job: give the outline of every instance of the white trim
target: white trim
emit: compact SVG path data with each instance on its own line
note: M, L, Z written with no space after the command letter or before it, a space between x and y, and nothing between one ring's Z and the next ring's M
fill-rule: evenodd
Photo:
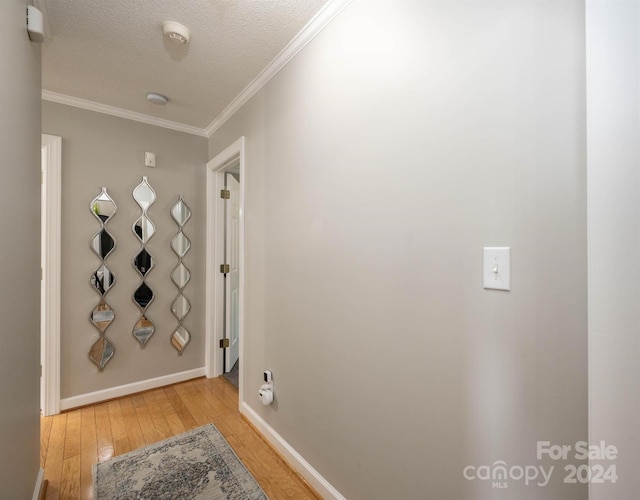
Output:
M206 239L205 262L205 369L207 378L211 378L219 376L218 367L219 364L216 359L218 350L215 343L215 313L214 308L210 306L210 298L214 298L215 292L215 258L213 253L215 248L215 206L217 201L215 195L215 174L211 170L208 162L206 174Z
M205 372L204 367L181 372L114 387L89 393L62 399L60 402L61 410L67 410L78 407L96 403L140 392L181 382L204 376Z
M221 298L224 293L224 282L223 275L217 271L224 257L224 224L220 223L224 213L224 201L219 197L219 192L224 186L224 171L232 160L239 159L240 181L239 255L239 403L244 400L244 382L245 294L245 191L246 180L245 157L245 138L241 137L231 145L207 163L207 200L206 259L206 319L205 366L207 377L212 378L222 374L223 366L223 351L218 347L223 335L223 308Z
M61 263L61 155L62 141L61 137L42 134L43 163L47 166L43 172L44 214L45 219L42 223L45 231L44 236L44 251L43 274L44 287L43 296L41 344L42 378L42 411L45 416L53 415L60 412L60 297Z
M303 48L325 28L333 18L337 16L353 0L330 0L306 25L291 41L248 85L204 130L207 137L211 137L214 132L221 126L268 82L272 78Z
M242 402L240 409L241 413L250 421L276 450L280 452L290 465L303 476L308 483L326 500L332 499L337 500L346 500L344 496L342 495L316 470L280 435L245 402Z
M45 473L44 469L40 468L37 476L33 494L32 496L32 500L39 500L44 481L44 473Z
M65 95L45 90L42 90L42 99L48 101L71 106L87 110L131 120L143 123L203 137L207 137L205 129L200 128L140 113L79 98Z

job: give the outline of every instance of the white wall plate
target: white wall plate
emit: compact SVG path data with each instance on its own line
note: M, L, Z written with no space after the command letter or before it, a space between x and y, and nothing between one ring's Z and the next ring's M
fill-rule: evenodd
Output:
M483 272L484 288L489 289L510 291L511 287L510 282L510 247L484 247L484 255Z

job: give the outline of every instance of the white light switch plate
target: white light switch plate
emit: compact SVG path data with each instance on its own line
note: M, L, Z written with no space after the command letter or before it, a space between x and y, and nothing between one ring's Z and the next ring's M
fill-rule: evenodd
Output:
M155 153L151 152L145 152L145 166L148 167L155 167L156 165L156 157Z
M510 291L510 247L484 247L484 259L483 270L484 288L489 289Z

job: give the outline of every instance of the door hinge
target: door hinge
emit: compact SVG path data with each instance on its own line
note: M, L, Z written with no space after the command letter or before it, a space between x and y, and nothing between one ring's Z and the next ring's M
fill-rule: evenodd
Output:
M221 273L225 274L230 272L230 268L229 264L224 264L220 265L220 273Z
M230 192L231 191L224 189L220 191L220 197L223 199L230 199Z
M43 269L41 266L41 276L40 278L42 282L43 279Z
M229 348L230 344L229 339L227 338L220 340L220 348Z

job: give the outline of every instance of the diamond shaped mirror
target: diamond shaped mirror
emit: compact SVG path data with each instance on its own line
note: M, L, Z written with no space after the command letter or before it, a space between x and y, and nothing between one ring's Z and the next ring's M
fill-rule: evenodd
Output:
M134 293L134 302L144 311L153 300L154 296L153 292L144 281L142 283Z
M115 246L115 241L113 237L108 233L106 229L102 229L93 237L90 243L93 250L95 254L103 260L114 250Z
M143 277L154 267L155 263L153 258L144 247L134 258L133 264L138 273Z
M190 310L191 306L189 301L181 293L174 301L171 306L171 310L174 315L179 322L181 322Z
M102 334L99 339L94 343L89 352L89 359L96 364L101 371L113 356L115 351L113 344Z
M142 346L145 346L155 331L155 327L152 321L148 319L144 314L135 324L132 332L133 336L139 341Z
M185 328L180 323L174 332L171 337L171 343L176 350L181 354L186 346L191 340L191 336L187 329Z
M151 220L145 215L143 215L133 224L133 230L136 235L141 243L145 244L148 242L155 232L155 227Z
M191 211L184 202L181 196L177 203L172 207L171 212L171 216L180 229L184 226L191 216Z
M115 282L115 276L103 263L92 275L90 281L92 285L101 296L105 295L114 284Z
M180 289L184 288L190 280L190 272L181 261L176 268L175 268L171 274L171 278L175 285Z
M178 257L183 258L190 249L191 244L188 238L180 231L175 235L171 241L171 246L174 252Z
M95 307L90 316L90 320L102 334L107 328L114 319L115 317L115 313L111 307L102 299L100 303Z

